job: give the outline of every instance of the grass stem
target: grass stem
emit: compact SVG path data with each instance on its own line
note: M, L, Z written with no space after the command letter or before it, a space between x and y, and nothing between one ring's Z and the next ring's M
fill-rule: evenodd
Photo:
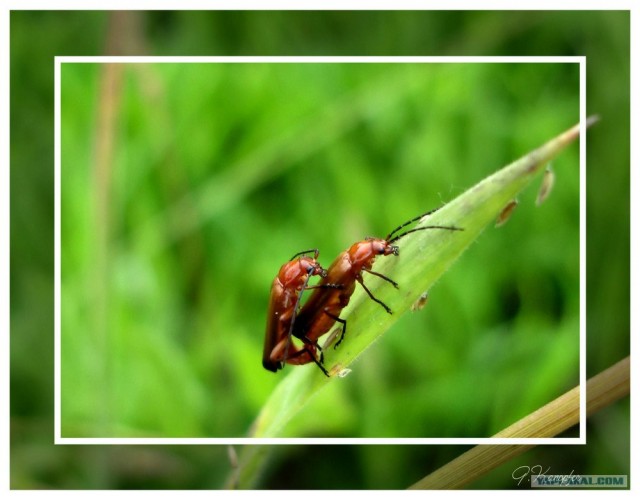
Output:
M466 486L502 464L532 448L535 445L480 445L471 449L414 484L408 489L457 489ZM535 438L552 437L579 423L579 385L549 403L493 436L497 438ZM588 380L586 388L587 397L586 406L588 416L628 395L630 390L630 357L626 357L611 367Z

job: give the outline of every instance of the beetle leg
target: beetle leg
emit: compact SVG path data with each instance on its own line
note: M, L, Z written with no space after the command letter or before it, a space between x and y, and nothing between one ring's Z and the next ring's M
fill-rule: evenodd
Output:
M312 361L318 366L327 377L331 377L323 366L323 356L321 351L320 361L317 359L313 349L309 349L309 345L313 346L313 344L305 345L302 348L298 349L291 343L288 344L284 338L274 349L271 354L271 359L278 360L282 357L283 361L278 362L280 363L279 369L281 368L285 362L295 365L301 365L306 364ZM284 347L288 349L287 356L283 356L284 352L283 351Z
M379 277L392 284L395 288L399 288L398 284L397 283L386 276L379 273L373 271L369 269L363 268L362 270Z
M334 349L338 347L338 346L343 340L346 333L346 329L347 321L332 313L330 313L326 308L323 310L324 314L325 314L335 321L339 323L341 323L342 327L340 338L336 344L334 345Z
M332 284L320 284L306 287L305 290L307 290L319 288L326 288L343 289L345 285L341 284L336 284L330 283Z
M336 322L338 322L342 324L342 331L340 337L340 338L336 344L334 345L334 349L338 347L343 340L345 336L346 332L346 329L347 321L343 319L337 318L335 318Z
M373 296L373 295L364 283L361 275L358 275L356 278L359 283L360 283L371 299L378 303L379 304L385 309L387 313L392 314L392 312L390 308L385 304L381 301Z
M300 337L296 337L303 341L304 345L311 345L313 346L320 351L320 362L323 363L324 361L324 357L322 348L317 342L310 339L305 335L305 336Z
M321 370L327 377L331 377L327 371L324 367L321 360L320 362L306 346L303 351L304 352L308 352L313 361Z

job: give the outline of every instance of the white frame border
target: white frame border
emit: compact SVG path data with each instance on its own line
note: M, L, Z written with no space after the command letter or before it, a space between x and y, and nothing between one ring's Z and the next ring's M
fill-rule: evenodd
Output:
M472 445L485 444L499 445L508 444L513 445L586 444L586 139L586 56L481 56L463 57L419 56L400 57L322 56L218 56L214 57L204 56L56 56L54 63L55 76L54 109L55 116L54 241L54 336L54 444L171 445L220 445L327 444L351 445L356 444L403 444ZM64 438L61 434L61 370L60 366L61 346L61 135L61 67L64 63L324 63L579 63L580 83L580 138L579 142L580 194L580 349L579 375L580 379L580 412L579 437L574 438L246 438Z

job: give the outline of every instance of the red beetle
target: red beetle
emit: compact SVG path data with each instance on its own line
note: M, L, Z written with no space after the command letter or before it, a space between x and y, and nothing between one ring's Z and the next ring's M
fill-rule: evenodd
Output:
M297 315L292 327L293 336L303 341L306 345L317 346L318 339L328 332L337 321L343 325L341 335L334 348L341 343L346 332L346 321L339 317L340 313L348 304L358 281L371 299L380 304L389 314L393 314L389 307L374 296L364 283L362 273L366 272L384 279L398 289L398 284L391 279L371 269L377 256L399 255L399 247L393 244L401 238L412 232L429 229L462 230L458 227L433 225L414 228L394 237L398 230L436 211L432 210L406 222L395 229L385 238L368 238L354 244L338 256L328 269L321 281Z
M317 275L326 276L326 271L317 263L318 249L313 249L294 255L289 262L285 263L272 283L267 321L262 363L265 369L276 372L283 367L284 363L299 365L315 362L328 377L328 375L322 364L322 354L318 360L316 352L320 349L316 342L304 343L300 348L291 341L291 332L303 291L309 288L308 283L311 277ZM313 258L305 255L313 251Z

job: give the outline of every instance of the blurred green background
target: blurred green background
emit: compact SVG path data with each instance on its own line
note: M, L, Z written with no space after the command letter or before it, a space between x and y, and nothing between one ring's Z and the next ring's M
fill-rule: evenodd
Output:
M452 198L487 175L578 121L578 66L567 64L368 65L184 64L124 65L65 64L62 73L62 419L64 436L243 436L280 376L264 371L260 362L269 285L280 265L297 251L317 246L326 265L340 251L366 235L383 235L403 221ZM588 374L593 375L628 354L629 21L626 13L86 13L12 13L12 484L14 488L220 487L230 468L225 447L52 447L52 406L53 54L362 55L588 55L588 111L604 118L590 133L588 147ZM578 270L578 148L574 145L553 162L558 181L550 199L536 210L534 186L520 197L520 205L504 229L489 228L432 290L426 309L405 317L358 360L350 377L332 383L287 429L292 436L488 436L577 384ZM462 451L465 447L277 446L260 485L267 488L404 488ZM539 447L476 483L475 487L516 488L510 472L519 465L549 464L554 472L623 473L628 469L628 403L622 402L590 420L587 447ZM336 472L333 461L350 463Z
M62 74L62 419L64 437L183 436L242 437L280 377L265 371L260 362L270 284L280 265L295 252L318 246L327 266L341 250L369 234L384 235L405 220L434 207L578 121L578 64L201 64L103 65L64 63ZM488 436L578 383L578 147L566 156L558 160L558 196L538 213L532 208L536 189L522 197L523 207L509 226L461 260L459 269L432 290L429 308L404 322L360 361L351 377L332 385L297 422L296 434L381 437ZM523 392L522 380L537 380Z

